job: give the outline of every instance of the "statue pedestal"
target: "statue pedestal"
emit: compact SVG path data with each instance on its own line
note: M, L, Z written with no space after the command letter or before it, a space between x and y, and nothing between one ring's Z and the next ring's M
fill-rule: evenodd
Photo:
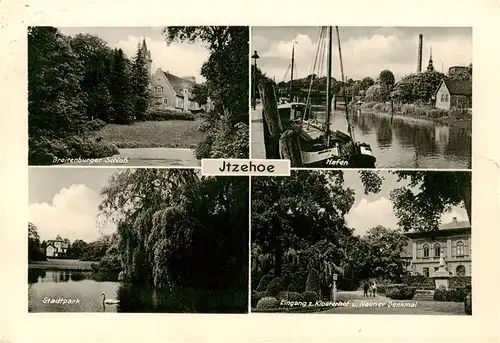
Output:
M439 270L434 273L432 277L434 278L436 289L438 289L442 286L444 286L447 290L449 287L449 280L450 276L448 270L440 268Z

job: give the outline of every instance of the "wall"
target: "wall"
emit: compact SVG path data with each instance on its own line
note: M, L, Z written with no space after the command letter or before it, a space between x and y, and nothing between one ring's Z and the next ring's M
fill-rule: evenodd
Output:
M176 94L173 89L168 82L162 70L158 70L155 74L153 78L153 88L154 104L163 107L175 107L176 103L176 98L177 98ZM163 92L157 93L156 88L158 86L163 87Z
M444 83L442 83L437 93L436 94L436 108L447 110L451 109L450 108L450 104L451 98L449 91Z

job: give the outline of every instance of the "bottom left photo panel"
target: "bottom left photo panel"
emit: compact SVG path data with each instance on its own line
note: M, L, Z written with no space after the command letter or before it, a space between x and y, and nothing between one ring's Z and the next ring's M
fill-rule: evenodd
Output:
M29 171L28 248L28 312L114 312L199 313L248 313L249 257L249 177L205 177L197 169L150 169L31 167Z

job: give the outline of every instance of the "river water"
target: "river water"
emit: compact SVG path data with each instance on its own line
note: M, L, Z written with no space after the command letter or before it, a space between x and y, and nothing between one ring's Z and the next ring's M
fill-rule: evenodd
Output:
M148 313L152 312L165 313L246 313L248 309L248 289L236 292L232 291L179 289L174 293L149 289L141 285L137 286L117 281L112 278L87 271L38 269L28 268L28 312L129 312ZM102 292L106 293L106 299L114 299L119 300L119 304L113 305L102 305ZM67 300L66 304L62 304L62 300Z
M422 119L412 118L395 115L391 124L390 114L364 113L353 115L352 119L355 140L370 144L375 157L377 168L469 169L471 160L472 133L470 129L453 126L441 125L434 122ZM265 151L263 141L261 106L252 112L252 158L265 158ZM345 112L341 110L335 110L331 119L331 129L347 132L347 123ZM323 119L318 115L318 121Z

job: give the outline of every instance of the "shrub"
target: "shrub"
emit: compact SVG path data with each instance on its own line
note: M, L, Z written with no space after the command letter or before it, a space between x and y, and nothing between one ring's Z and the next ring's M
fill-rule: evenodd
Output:
M377 293L381 294L385 294L386 292L386 285L382 285L384 284L381 285L377 285Z
M148 109L145 116L146 120L186 120L193 121L195 118L194 114L177 110L165 108L153 107Z
M245 123L241 123L232 124L228 118L223 118L216 121L208 130L205 140L198 145L196 151L196 156L198 159L209 158L248 158L249 150L249 143L248 139L249 135L249 126Z
M443 118L448 116L448 111L442 109L432 108L434 109L429 109L427 112L427 117L433 119L439 118Z
M367 109L372 108L378 103L374 101L367 101L365 102L361 105L362 110L363 109Z
M87 131L97 131L104 127L106 124L106 122L102 120L98 119L94 119L94 120L89 121L84 124L84 130Z
M386 291L385 293L388 298L398 300L409 300L413 299L414 296L417 288L413 287L406 286L402 285L404 286L396 286L392 287L386 286Z
M467 289L466 291L465 302L464 300L465 313L468 315L472 315L472 295L470 289Z
M313 291L306 291L302 293L303 301L310 302L314 302L318 300L319 298L318 293L317 293Z
M464 302L468 293L468 291L464 288L458 288L454 289L437 289L435 290L433 299L436 301L455 302Z
M72 136L65 138L52 138L43 137L36 139L29 139L29 150L28 154L29 164L47 165L55 163L54 158L100 158L112 156L119 153L115 145L99 140L99 138L91 137Z
M309 274L306 283L306 291L311 291L316 293L319 294L321 285L320 284L320 277L318 272L316 269L312 268L309 272Z
M302 301L304 300L303 295L297 292L283 291L278 294L277 299L281 300L282 299L288 300L291 301Z
M267 274L262 277L256 289L257 292L260 292L267 291L268 286L271 281L274 277L273 275Z
M454 119L462 120L467 119L471 119L471 113L468 109L464 108L454 108L449 111L449 116Z
M425 275L406 275L401 277L403 283L407 286L411 286L416 287L419 289L434 289L435 287L435 282L432 278L424 276Z
M261 298L257 303L256 308L258 310L265 310L274 309L278 308L279 304L279 302L276 298L272 297L263 297L265 298Z
M414 104L404 104L401 109L401 111L404 115L408 115L422 117L426 116L427 111L428 109L422 106Z
M203 121L200 125L199 124L198 131L206 133L204 132L207 132L209 130L212 124L208 121L207 120Z
M252 293L251 298L251 304L252 308L255 308L260 299L267 297L269 297L268 296L267 292L254 292L256 293Z
M284 290L283 281L284 280L280 277L275 277L277 278L272 279L267 288L267 291L269 295L275 297L283 290Z
M470 276L454 276L449 279L449 287L452 288L466 288L471 286L471 281L472 281Z

